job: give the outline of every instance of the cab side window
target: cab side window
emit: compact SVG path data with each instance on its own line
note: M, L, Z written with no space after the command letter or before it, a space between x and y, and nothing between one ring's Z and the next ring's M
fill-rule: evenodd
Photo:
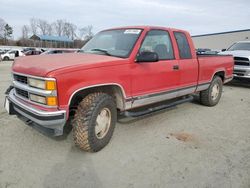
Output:
M170 37L167 31L159 30L152 30L148 32L143 42L139 51L140 53L143 52L147 51L154 52L158 54L159 60L167 60L174 59L174 56L173 49Z
M181 32L174 32L174 34L178 47L181 60L182 59L192 59L192 56L189 44L185 34Z

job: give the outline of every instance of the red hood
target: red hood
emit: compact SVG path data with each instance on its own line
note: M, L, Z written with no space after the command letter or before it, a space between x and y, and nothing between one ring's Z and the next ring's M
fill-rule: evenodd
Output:
M125 61L124 59L116 57L101 55L92 54L76 53L68 53L70 54L65 54L45 55L41 55L21 57L15 60L15 62L12 68L13 71L19 73L27 74L31 75L44 77L45 76L50 72L60 69L75 67L84 68L84 69L98 67L103 66L114 65L114 63L118 64Z

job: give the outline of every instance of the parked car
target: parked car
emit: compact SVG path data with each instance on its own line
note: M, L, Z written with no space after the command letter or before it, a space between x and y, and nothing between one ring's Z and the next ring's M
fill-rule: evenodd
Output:
M14 60L14 58L21 56L25 56L24 52L21 50L17 49L15 50L10 50L4 54L1 54L1 59L6 61L10 60Z
M71 53L73 53L75 52L75 50L65 50L58 49L54 50L49 50L42 53L42 55L55 54Z
M80 53L83 52L82 49L78 49L74 52L76 53Z
M11 115L16 114L29 125L54 136L60 136L68 126L72 125L75 144L85 151L97 152L108 144L114 131L118 113L130 117L137 117L193 100L192 94L199 93L201 104L208 106L215 106L221 98L223 84L229 82L233 76L233 57L229 55L221 55L197 56L190 34L183 30L158 27L139 27L132 27L116 28L103 31L94 36L82 49L81 53L74 53L49 56L33 56L17 59L12 67L13 79L12 85L6 92L5 108Z
M4 54L9 50L1 49L0 49L0 55L3 54Z
M234 57L234 77L240 79L250 79L250 41L239 41L230 46L228 49L222 49L222 53L221 51L220 54L226 54L233 55Z
M215 55L219 53L219 51L213 50L209 51L207 51L202 54L206 55Z
M46 52L47 50L42 48L40 49L42 52Z
M211 49L205 48L200 48L196 49L197 54L204 54L206 52L211 51Z
M25 56L35 55L39 55L44 52L41 51L39 50L30 50L25 52L24 51Z
M219 53L218 51L209 49L207 48L198 48L197 50L196 48L197 55L202 55L200 54L209 55L215 55Z
M25 52L33 50L38 50L34 47L25 47L27 48L23 48L23 52Z

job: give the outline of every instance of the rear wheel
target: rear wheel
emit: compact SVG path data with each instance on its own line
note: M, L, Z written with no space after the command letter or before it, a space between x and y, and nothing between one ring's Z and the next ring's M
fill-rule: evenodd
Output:
M88 95L82 100L78 106L74 119L72 122L73 128L73 135L75 143L77 146L86 151L95 152L99 151L107 145L112 137L115 126L117 119L117 112L116 105L112 97L107 94L97 92L99 93L93 93Z
M223 84L222 80L219 76L215 76L212 81L208 89L200 92L200 100L201 104L208 106L214 106L218 103L220 99L222 94L222 90Z
M6 56L2 59L5 61L9 61L10 59L10 58Z

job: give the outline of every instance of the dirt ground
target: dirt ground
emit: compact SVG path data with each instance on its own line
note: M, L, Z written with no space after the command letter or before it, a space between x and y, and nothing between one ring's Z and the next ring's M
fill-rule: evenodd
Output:
M4 97L4 92L10 83L10 72L11 62L0 62L0 188L14 187L35 188L45 187L56 188L67 187L78 188L97 188L101 187L108 188L145 188L149 187L158 188L162 187L173 188L250 188L250 84L244 84L236 83L225 86L222 98L219 104L214 107L207 107L200 105L196 102L182 104L176 108L130 123L118 123L110 144L98 153L86 153L74 147L71 133L65 140L56 140L45 136L23 123L14 116L8 116L3 107Z

